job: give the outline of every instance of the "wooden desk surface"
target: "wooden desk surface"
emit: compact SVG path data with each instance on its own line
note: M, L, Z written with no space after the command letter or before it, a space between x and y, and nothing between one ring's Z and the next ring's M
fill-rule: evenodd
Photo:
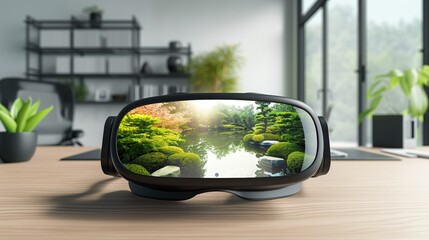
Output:
M82 152L91 148L55 147L39 147L31 162L15 164L0 164L0 240L19 239L174 239L335 239L429 239L429 159L404 159L400 161L333 161L330 174L306 181L301 192L291 197L266 201L245 201L226 193L206 193L184 202L172 202L145 199L134 195L128 190L127 182L123 179L116 179L102 174L98 161L58 161L61 157Z

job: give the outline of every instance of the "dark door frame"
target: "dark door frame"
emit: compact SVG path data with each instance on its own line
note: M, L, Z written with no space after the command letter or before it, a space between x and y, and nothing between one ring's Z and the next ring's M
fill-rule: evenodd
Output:
M423 29L423 35L422 33L423 39L423 50L422 48L423 56L423 64L425 65L429 65L429 1L425 0L422 0L423 4L422 11L423 9L423 19L422 23ZM429 112L428 110L424 116L423 129L423 145L429 145ZM428 96L429 96L429 88L425 86L425 91Z
M303 8L302 4L302 0L298 0L297 7L298 14L297 15L298 19L297 48L297 66L298 72L297 76L298 84L297 82L298 92L297 96L299 100L304 101L305 99L305 26L308 21L320 10L322 11L322 87L321 91L322 95L322 115L326 115L327 109L328 81L327 72L328 60L327 56L328 50L327 38L328 26L327 20L328 14L326 4L327 0L317 0L308 11L304 14L302 14Z

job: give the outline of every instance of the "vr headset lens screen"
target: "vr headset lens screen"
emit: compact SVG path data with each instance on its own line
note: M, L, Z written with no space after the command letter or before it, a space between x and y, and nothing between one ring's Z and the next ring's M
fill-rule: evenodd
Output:
M154 177L187 178L247 178L280 177L299 173L305 170L315 161L317 149L317 135L314 119L304 110L289 104L260 101L238 100L185 100L143 105L135 108L126 114L120 123L117 135L117 149L120 161L126 169L137 174Z

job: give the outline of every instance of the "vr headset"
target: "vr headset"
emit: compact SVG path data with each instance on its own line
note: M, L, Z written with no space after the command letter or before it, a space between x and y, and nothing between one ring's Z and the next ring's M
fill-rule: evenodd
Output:
M250 93L198 93L192 94L180 93L142 99L129 104L115 117L109 117L105 122L102 147L101 166L104 173L111 176L122 177L129 181L130 190L135 194L149 198L173 200L186 200L200 193L212 191L223 191L232 193L244 199L259 200L289 196L300 191L302 181L325 174L329 171L331 158L327 123L323 117L319 117L306 105L299 101L282 97Z

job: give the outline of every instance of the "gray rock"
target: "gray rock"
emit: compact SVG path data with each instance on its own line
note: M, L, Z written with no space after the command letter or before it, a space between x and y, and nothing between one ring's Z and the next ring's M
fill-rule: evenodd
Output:
M152 173L151 176L160 177L179 177L180 175L180 167L176 166L168 165Z
M265 140L259 143L260 146L269 147L274 144L278 143L280 141L272 140Z
M273 168L281 168L285 166L285 160L282 158L275 157L271 156L264 156L260 158L259 159L260 164L266 167Z

